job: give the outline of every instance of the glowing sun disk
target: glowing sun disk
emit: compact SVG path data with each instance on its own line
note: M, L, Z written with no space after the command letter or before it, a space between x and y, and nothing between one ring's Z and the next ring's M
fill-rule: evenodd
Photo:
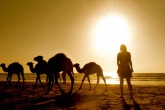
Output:
M95 47L96 45L97 49L100 49L104 51L108 51L116 49L118 50L118 48L120 44L124 44L128 42L129 38L129 27L127 25L126 21L122 18L118 16L109 16L99 21L97 25L95 26L94 33Z

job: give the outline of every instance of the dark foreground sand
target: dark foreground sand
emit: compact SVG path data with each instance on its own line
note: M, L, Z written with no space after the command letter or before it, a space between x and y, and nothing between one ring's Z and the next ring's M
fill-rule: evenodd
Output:
M60 110L110 110L165 110L165 86L161 85L133 85L134 96L134 100L129 99L129 93L128 89L126 85L124 87L124 99L119 98L120 94L119 87L119 85L113 85L109 84L108 87L108 91L104 92L105 88L105 86L101 84L97 87L95 91L91 90L90 91L88 90L89 86L88 84L84 84L81 91L76 92L81 83L75 83L73 91L73 95L69 96L65 95L61 95L59 90L56 85L54 86L52 92L51 90L49 94L45 95L44 94L45 92L39 83L36 90L33 89L35 83L33 82L26 82L24 89L20 87L22 86L16 87L14 86L16 83L12 82L13 86L7 87L7 82L0 82L0 110L22 110L26 109L31 110L43 110L47 109ZM70 83L65 84L60 86L66 91L66 94L68 92L70 87ZM92 87L94 87L94 84L92 84Z

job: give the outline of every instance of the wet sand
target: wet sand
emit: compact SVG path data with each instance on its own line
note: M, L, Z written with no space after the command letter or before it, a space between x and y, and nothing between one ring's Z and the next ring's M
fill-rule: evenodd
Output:
M49 94L45 95L43 94L46 92L39 83L36 89L33 89L35 82L26 82L24 88L20 87L22 82L20 82L19 86L15 87L16 82L12 82L13 86L8 86L8 82L2 81L0 83L0 110L23 110L27 109L32 110L69 110L67 109L74 110L165 110L165 85L133 85L134 96L134 100L130 99L129 98L129 93L127 85L124 86L124 99L119 98L120 96L119 84L108 84L108 89L106 92L104 84L99 84L94 92L94 90L87 90L89 89L89 85L87 83L83 84L82 89L77 92L78 89L80 85L80 83L75 83L74 85L73 94L70 96L66 95L70 88L70 83L65 84L61 84L61 87L67 92L63 95L61 95L60 91L56 85L53 86L53 90L51 90ZM92 84L92 89L95 85L96 84ZM44 85L46 86L45 82Z

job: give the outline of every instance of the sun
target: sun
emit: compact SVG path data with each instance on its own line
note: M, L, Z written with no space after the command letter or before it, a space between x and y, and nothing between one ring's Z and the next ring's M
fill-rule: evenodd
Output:
M118 51L119 45L123 44L127 44L129 40L130 34L129 26L128 25L125 19L120 16L109 16L107 17L106 17L100 20L96 25L93 32L94 34L94 47L96 47L96 49L103 50L101 51L106 52L110 51L112 52L116 50Z

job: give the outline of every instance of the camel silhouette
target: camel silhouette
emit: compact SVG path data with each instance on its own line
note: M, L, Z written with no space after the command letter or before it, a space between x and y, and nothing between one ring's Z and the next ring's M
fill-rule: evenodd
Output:
M79 90L80 90L85 79L87 77L89 84L90 88L88 89L91 89L91 87L89 75L94 74L96 73L97 75L97 82L95 88L94 86L94 90L95 90L99 82L99 77L101 76L105 84L106 88L107 91L107 88L106 81L103 75L103 71L100 65L99 65L94 62L90 62L86 64L85 64L83 68L81 69L78 63L74 64L75 69L76 67L77 72L82 73L84 73L85 74L82 80L82 82L79 88Z
M29 66L30 70L32 73L36 73L37 77L36 75L36 83L34 87L34 90L35 88L36 90L38 79L40 83L42 86L44 90L45 88L42 82L41 83L40 75L42 74L46 74L47 75L47 63L44 59L43 61L43 56L38 56L34 58L34 62L35 61L39 62L34 66L36 67L33 67L33 63L32 62L28 62L27 65ZM48 76L47 76L46 81L48 81Z
M25 81L24 74L24 69L22 65L17 62L16 62L9 64L7 68L6 65L4 63L0 64L0 68L1 66L4 72L8 72L7 79L6 79L11 86L11 82L12 76L15 72L17 74L18 80L16 85L18 85L20 81L20 74L21 74L23 81L23 85L22 85L24 88L24 79Z
M39 65L37 69L40 69L42 72L47 74L47 63L44 59L43 61L43 56L40 56L40 55L36 57L35 56L34 61L37 61L40 66ZM58 73L58 79L60 80L60 84L61 84L61 80L60 73ZM46 82L47 84L48 82L48 77L47 75ZM44 68L41 67L44 66Z
M71 60L67 57L66 56L66 55L62 53L59 53L49 59L48 62L48 71L49 81L48 88L46 94L49 93L51 82L53 78L54 75L55 79L55 82L58 86L61 92L62 95L64 92L60 86L58 82L58 73L62 71L62 72L67 74L70 78L71 82L71 87L69 93L70 96L72 93L74 82L74 77L72 75L73 69L73 65Z

